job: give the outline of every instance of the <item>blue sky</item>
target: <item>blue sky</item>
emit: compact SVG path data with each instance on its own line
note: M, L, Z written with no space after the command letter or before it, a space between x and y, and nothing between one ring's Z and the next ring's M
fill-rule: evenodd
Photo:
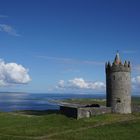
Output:
M21 1L17 0L0 0L0 47L1 69L0 78L7 77L0 81L0 91L46 92L74 92L78 93L85 92L95 92L104 90L105 78L104 63L109 60L112 62L118 49L123 60L130 60L133 66L132 73L132 80L135 85L135 89L134 90L139 91L140 83L140 18L140 0L61 0L25 0ZM86 88L86 86L92 84L92 88ZM19 73L17 78L13 73Z

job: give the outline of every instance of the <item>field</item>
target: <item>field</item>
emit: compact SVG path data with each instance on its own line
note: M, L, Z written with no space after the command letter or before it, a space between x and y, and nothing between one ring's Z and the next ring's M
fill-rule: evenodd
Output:
M104 99L95 99L92 98L88 99L68 99L64 100L64 102L73 103L85 105L90 104L95 104L106 105L106 100ZM140 97L132 97L132 104L135 105L139 105L140 107Z
M130 115L112 114L108 114L96 116L94 117L77 120L70 118L68 118L62 115L57 111L20 111L18 112L5 113L1 112L0 115L0 140L95 140L133 140L131 139L136 140L140 139L140 113L134 113ZM134 104L139 104L140 100L136 99L132 99Z

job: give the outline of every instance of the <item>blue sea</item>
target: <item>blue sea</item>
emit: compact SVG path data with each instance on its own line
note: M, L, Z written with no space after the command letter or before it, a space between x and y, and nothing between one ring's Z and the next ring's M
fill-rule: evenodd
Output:
M59 105L56 104L48 101L53 100L61 100L65 99L80 98L105 98L105 94L60 94L62 93L54 94L55 93L48 94L42 93L44 94L38 93L10 93L4 92L6 93L1 92L0 95L0 111L6 112L22 110L44 110L59 109Z
M105 98L105 94L101 93L95 94L70 94L66 93L64 94L60 93L56 94L52 93L51 94L39 93L14 93L0 92L0 111L5 112L15 111L22 110L46 110L59 109L59 105L58 105L54 103L50 102L50 100L59 100L77 98L92 98L101 99ZM136 94L135 94L134 96L140 96Z

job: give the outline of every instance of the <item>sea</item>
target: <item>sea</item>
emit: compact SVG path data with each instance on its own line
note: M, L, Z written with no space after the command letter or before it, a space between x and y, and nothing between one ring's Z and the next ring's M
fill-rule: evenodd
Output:
M23 110L54 110L59 109L59 105L54 102L51 101L54 100L59 100L70 99L87 98L105 98L105 94L72 94L64 93L66 94L58 93L22 93L4 92L0 92L0 112L7 112Z
M57 100L72 99L85 98L83 99L90 98L103 99L105 98L105 94L104 93L90 94L84 93L86 94L80 94L56 93L22 93L0 92L0 112L7 112L23 110L55 110L59 109L59 105L54 102L51 101L53 100Z

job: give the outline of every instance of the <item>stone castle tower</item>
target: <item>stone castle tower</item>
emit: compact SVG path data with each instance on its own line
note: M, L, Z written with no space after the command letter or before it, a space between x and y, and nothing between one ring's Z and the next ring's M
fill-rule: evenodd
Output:
M120 58L118 51L117 53L114 62L111 64L110 62L106 63L106 88L107 96L106 94L107 102L107 107L111 107L113 113L119 113L124 114L131 113L131 69L130 62L125 61L123 65Z

